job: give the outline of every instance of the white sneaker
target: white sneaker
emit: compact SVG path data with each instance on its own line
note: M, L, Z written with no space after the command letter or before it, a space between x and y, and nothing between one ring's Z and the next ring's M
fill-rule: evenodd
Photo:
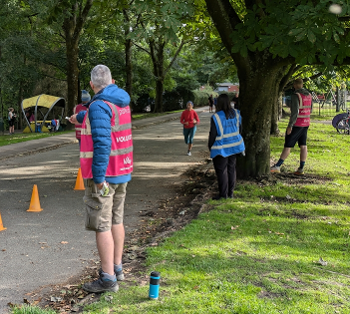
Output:
M270 170L271 173L280 173L280 167L275 165L271 167Z
M188 154L186 155L191 156L191 151L188 151Z

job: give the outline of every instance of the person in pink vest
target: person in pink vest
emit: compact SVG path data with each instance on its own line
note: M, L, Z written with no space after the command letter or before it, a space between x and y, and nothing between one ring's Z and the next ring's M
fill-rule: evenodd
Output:
M131 173L133 169L133 145L131 129L130 98L127 92L115 85L108 67L99 64L92 70L90 85L95 94L88 106L87 112L83 111L71 116L69 121L75 124L79 122L82 126L81 132L80 161L82 174L85 186L85 192L84 201L86 209L86 219L85 228L96 232L96 241L101 263L100 276L97 280L83 284L83 289L89 292L98 293L108 291L115 292L119 289L117 280L123 280L124 276L122 268L122 258L125 234L123 222L127 182L131 181Z
M86 111L87 109L88 108L84 105L86 104L91 100L91 96L90 95L86 90L82 90L81 93L81 99L82 103L75 106L73 110L73 114L77 114L82 111ZM78 141L80 146L81 136L81 124L75 124L76 138Z
M278 162L270 168L271 173L280 172L280 168L283 163L290 153L291 148L294 148L297 141L300 148L300 165L296 172L293 173L296 175L304 175L304 167L307 156L307 147L306 143L307 139L307 133L310 123L310 116L312 108L312 96L307 90L303 88L303 80L299 78L295 80L293 85L295 90L294 94L291 97L291 116L286 131L284 148Z

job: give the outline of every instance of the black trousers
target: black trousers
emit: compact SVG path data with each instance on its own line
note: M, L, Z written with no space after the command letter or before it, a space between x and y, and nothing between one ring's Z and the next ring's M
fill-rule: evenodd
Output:
M224 198L233 196L233 192L236 184L236 155L232 155L227 157L223 157L219 155L213 158L213 162L215 170L218 180L219 193L220 197L224 197Z

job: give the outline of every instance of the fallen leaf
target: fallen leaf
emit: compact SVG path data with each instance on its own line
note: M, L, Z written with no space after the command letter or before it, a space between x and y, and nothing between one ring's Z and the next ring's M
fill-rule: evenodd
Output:
M40 297L38 300L34 300L32 303L32 305L36 305L40 303L41 299Z
M322 265L323 266L327 266L328 262L323 260L321 256L318 262L318 264Z

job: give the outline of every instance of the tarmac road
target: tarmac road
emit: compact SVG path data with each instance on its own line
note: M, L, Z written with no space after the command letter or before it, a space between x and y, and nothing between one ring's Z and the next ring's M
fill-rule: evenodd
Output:
M0 148L0 212L4 226L7 230L0 232L0 313L7 313L8 309L7 303L22 303L26 293L45 286L65 282L71 277L81 273L90 260L98 260L94 232L84 231L84 210L82 198L84 191L73 191L79 165L79 148L72 133L25 143L15 144ZM196 133L192 157L187 157L187 146L183 141L182 126L179 122L180 113L134 122L136 128L133 132L134 144L134 169L133 178L128 187L125 218L126 233L137 228L139 221L139 212L143 210L157 210L160 201L176 195L175 186L185 180L180 176L189 167L203 161L204 157L208 157L207 147L210 113L199 108L200 124ZM38 186L40 202L43 211L36 213L27 212L34 183ZM40 151L44 147L49 149Z

